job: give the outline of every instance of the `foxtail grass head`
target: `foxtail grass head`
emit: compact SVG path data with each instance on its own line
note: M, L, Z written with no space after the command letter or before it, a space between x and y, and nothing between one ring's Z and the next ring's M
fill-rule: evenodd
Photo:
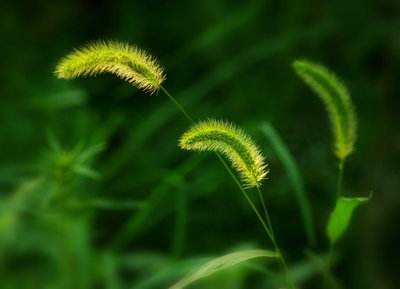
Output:
M357 118L355 112L348 90L340 80L331 72L323 66L310 61L302 60L297 60L292 64L296 72L323 101L328 112L333 132L335 153L338 158L343 161L353 152L356 139L357 123Z
M139 88L147 92L152 93L158 90L165 79L163 70L154 58L144 51L134 46L119 42L105 42L104 41L91 43L74 51L62 59L56 67L55 74L58 78L65 79L73 79L82 76L93 76L105 73L111 73Z
M238 172L245 187L256 187L261 186L262 181L266 176L268 172L265 160L260 150L248 135L241 129L228 122L213 120L212 119L200 122L194 125L186 132L182 135L179 141L179 146L183 149L197 151L212 151L220 153L227 157L230 161L232 165Z

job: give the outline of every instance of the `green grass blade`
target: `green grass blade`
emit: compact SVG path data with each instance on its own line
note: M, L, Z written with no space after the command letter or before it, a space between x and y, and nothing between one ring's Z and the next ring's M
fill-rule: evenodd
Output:
M142 209L146 206L146 202L142 201L134 200L120 200L116 199L96 198L90 199L72 199L67 202L67 206L76 209L85 209L108 210L112 210L116 211L121 210L133 210Z
M334 143L335 153L342 162L347 156L353 152L356 139L357 120L353 105L348 90L344 85L333 73L323 66L313 62L304 60L297 60L292 64L296 72L323 101L327 109L332 127L334 138Z
M162 265L161 268L157 268L157 266L150 266L155 268L144 277L135 284L135 289L150 289L167 288L167 284L169 284L181 276L193 270L205 262L209 260L209 258L197 257L191 258L186 258L180 261L174 262L169 262Z
M315 225L313 220L311 208L300 172L300 171L295 161L288 148L278 133L272 125L268 122L263 122L261 125L261 130L269 141L274 151L286 170L287 175L293 189L295 193L296 197L301 213L303 223L304 227L308 240L310 244L315 244Z
M332 245L344 234L348 227L352 216L355 209L365 202L369 201L370 197L359 197L355 198L343 197L339 197L337 200L336 205L330 216L328 224L326 230L327 235Z
M186 236L187 225L188 215L188 207L187 192L183 190L177 190L174 192L176 209L175 218L174 232L172 236L171 249L173 257L177 257L181 255L184 249L185 242Z
M106 252L102 258L100 263L102 275L104 277L104 281L107 289L119 289L121 288L118 273L118 266L119 266L117 257L112 253Z
M167 193L178 186L180 190L182 178L184 176L197 166L202 159L202 157L197 157L197 156L187 160L174 171L164 177L160 183L149 195L145 202L146 205L135 211L131 218L127 220L119 233L115 237L113 245L117 247L124 246L128 241L133 239L139 235L144 231L151 229L160 219L173 209L171 206L165 205L169 199L170 195Z
M186 287L196 281L216 273L222 270L227 269L243 262L256 258L264 257L269 258L277 258L280 256L278 254L272 251L262 250L244 250L225 255L214 259L205 264L192 273L188 275L173 285L168 289L182 289Z
M219 47L233 35L244 26L248 25L262 10L263 0L248 1L243 7L237 8L233 11L228 13L216 23L214 23L204 31L202 32L186 45L179 49L169 57L171 64L183 63L196 53L204 53L211 48L215 49Z

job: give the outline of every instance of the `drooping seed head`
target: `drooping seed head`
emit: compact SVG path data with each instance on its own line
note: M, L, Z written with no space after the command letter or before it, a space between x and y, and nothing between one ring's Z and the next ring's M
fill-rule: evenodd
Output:
M336 156L341 160L344 160L347 156L353 152L357 134L357 119L353 105L348 91L344 84L333 73L323 66L307 60L297 60L292 64L296 72L322 100L327 110L331 124L334 138L334 147Z
M104 73L111 73L141 89L147 92L152 93L158 90L165 79L163 70L154 58L139 48L124 43L111 41L107 42L102 41L89 44L81 48L76 50L62 59L56 67L55 74L58 78L65 79L73 79L82 76L93 76Z
M266 176L268 172L265 160L260 150L246 133L241 129L228 122L214 120L210 119L196 124L181 136L179 141L179 145L182 149L198 151L213 151L221 153L229 159L232 165L238 172L242 181L246 187L251 187L260 186L262 181Z

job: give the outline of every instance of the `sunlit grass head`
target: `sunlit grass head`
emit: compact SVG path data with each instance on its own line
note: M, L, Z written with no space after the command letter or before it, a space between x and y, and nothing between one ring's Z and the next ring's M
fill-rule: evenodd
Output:
M323 66L314 62L306 60L297 60L292 64L296 72L323 101L327 109L332 127L334 138L334 143L335 153L340 160L344 160L347 156L353 152L356 139L357 119L353 105L348 90L335 74Z
M69 54L60 61L56 68L55 73L58 78L65 79L73 79L82 76L93 76L104 73L111 73L145 91L152 93L158 90L161 84L165 79L163 70L156 60L146 52L134 46L119 42L111 41L107 42L103 41L97 41L89 44L81 48L76 50Z
M246 187L252 187L261 186L261 183L268 173L264 158L260 150L252 140L243 130L228 122L211 119L197 123L193 126L185 133L180 137L179 145L182 149L198 151L213 151L218 152L226 156L230 161L232 165L238 172L242 181Z

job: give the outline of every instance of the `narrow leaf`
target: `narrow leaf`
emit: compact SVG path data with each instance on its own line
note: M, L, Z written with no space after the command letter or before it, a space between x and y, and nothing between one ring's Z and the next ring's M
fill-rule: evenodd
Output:
M288 148L285 144L278 133L272 125L268 121L261 124L261 129L271 144L274 151L279 159L282 163L286 171L288 178L295 193L297 200L301 213L302 219L309 243L312 244L315 242L315 226L313 221L310 203L304 186L303 180L301 176L300 171L295 161Z
M327 227L327 235L332 245L344 234L348 227L353 213L356 208L363 203L367 202L371 198L359 197L357 198L339 197L337 201L334 209L330 216L330 218Z
M328 112L333 131L335 154L340 160L344 160L348 155L352 153L356 139L357 120L353 105L348 91L344 84L331 72L323 66L306 60L296 60L293 65L295 70L300 77L310 86L313 91L317 93L324 103Z
M232 124L227 122L212 120L208 120L196 124L180 137L179 145L182 149L198 151L211 151L218 152L226 156L231 162L233 167L237 170L240 175L242 180L246 187L251 187L260 186L262 181L266 176L268 172L266 168L265 160L260 150L246 133Z
M263 257L270 258L276 258L280 256L276 253L271 251L263 250L245 250L228 254L221 257L216 258L205 264L198 269L192 273L188 275L172 286L171 285L170 289L181 289L200 279L204 278L222 270L226 269L251 259Z

